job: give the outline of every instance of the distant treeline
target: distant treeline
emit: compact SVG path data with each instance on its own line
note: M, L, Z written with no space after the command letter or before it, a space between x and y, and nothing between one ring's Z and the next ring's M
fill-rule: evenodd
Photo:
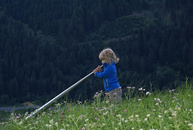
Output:
M171 89L176 87L187 77L193 77L193 72L193 0L162 0L158 1L150 0L53 0L1 0L0 3L0 104L9 104L20 103L28 101L36 101L45 102L52 98L64 90L89 73L96 67L101 64L98 55L101 50L106 47L111 47L120 58L120 62L117 64L118 76L120 83L123 89L129 86L142 87L153 90ZM80 100L91 99L95 92L103 89L102 80L91 76L66 96L71 100Z

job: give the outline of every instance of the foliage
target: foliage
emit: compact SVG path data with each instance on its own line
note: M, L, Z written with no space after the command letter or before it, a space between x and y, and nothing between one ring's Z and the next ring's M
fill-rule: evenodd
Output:
M111 47L117 54L120 58L120 62L117 64L118 76L121 86L124 88L129 85L131 86L151 88L154 90L170 88L174 88L180 84L180 82L185 80L183 77L187 76L191 78L193 69L193 56L192 52L193 48L192 39L193 18L192 14L193 4L191 0L162 0L158 1L148 0L96 0L91 2L90 0L38 0L34 1L24 0L1 0L0 3L0 95L0 104L13 104L17 102L35 101L38 100L45 102L49 99L55 96L90 72L99 64L98 55L101 50L106 47ZM78 87L68 95L68 99L78 99L80 95L82 99L90 99L94 93L102 88L102 81L93 77L82 83L82 87Z

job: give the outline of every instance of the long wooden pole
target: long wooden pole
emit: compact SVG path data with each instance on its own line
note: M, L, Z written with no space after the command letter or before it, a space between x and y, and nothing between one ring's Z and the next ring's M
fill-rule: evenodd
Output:
M46 108L52 104L52 103L60 98L66 94L74 88L83 81L91 75L93 74L93 71L81 79L71 86L65 90L55 97L49 101L41 107L40 108L36 110L31 114L25 118L26 120L31 117L35 115L41 111L41 110Z

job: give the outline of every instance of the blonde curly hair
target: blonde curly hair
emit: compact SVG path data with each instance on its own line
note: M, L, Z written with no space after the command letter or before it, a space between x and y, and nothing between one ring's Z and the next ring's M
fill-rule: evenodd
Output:
M114 61L116 65L119 61L119 58L117 57L112 49L108 48L107 48L105 49L104 49L100 52L99 57L100 60L104 60L106 63L111 64L112 64L113 60Z

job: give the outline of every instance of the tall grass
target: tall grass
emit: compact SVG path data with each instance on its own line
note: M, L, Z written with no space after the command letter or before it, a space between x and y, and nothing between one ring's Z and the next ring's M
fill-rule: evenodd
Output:
M8 121L0 123L1 124L0 129L9 130L46 130L44 129L51 130L104 130L142 130L193 130L193 102L192 104L193 97L192 93L193 89L192 85L186 82L186 83L175 90L170 90L163 92L150 92L142 88L138 89L132 87L128 87L128 91L125 97L120 105L114 104L109 103L106 99L101 99L102 92L94 96L95 101L89 102L65 102L55 105L56 109L48 110L39 114L39 115L26 120L24 119L30 114L26 112L26 113L22 115L14 113L11 114ZM135 90L135 95L131 97Z

